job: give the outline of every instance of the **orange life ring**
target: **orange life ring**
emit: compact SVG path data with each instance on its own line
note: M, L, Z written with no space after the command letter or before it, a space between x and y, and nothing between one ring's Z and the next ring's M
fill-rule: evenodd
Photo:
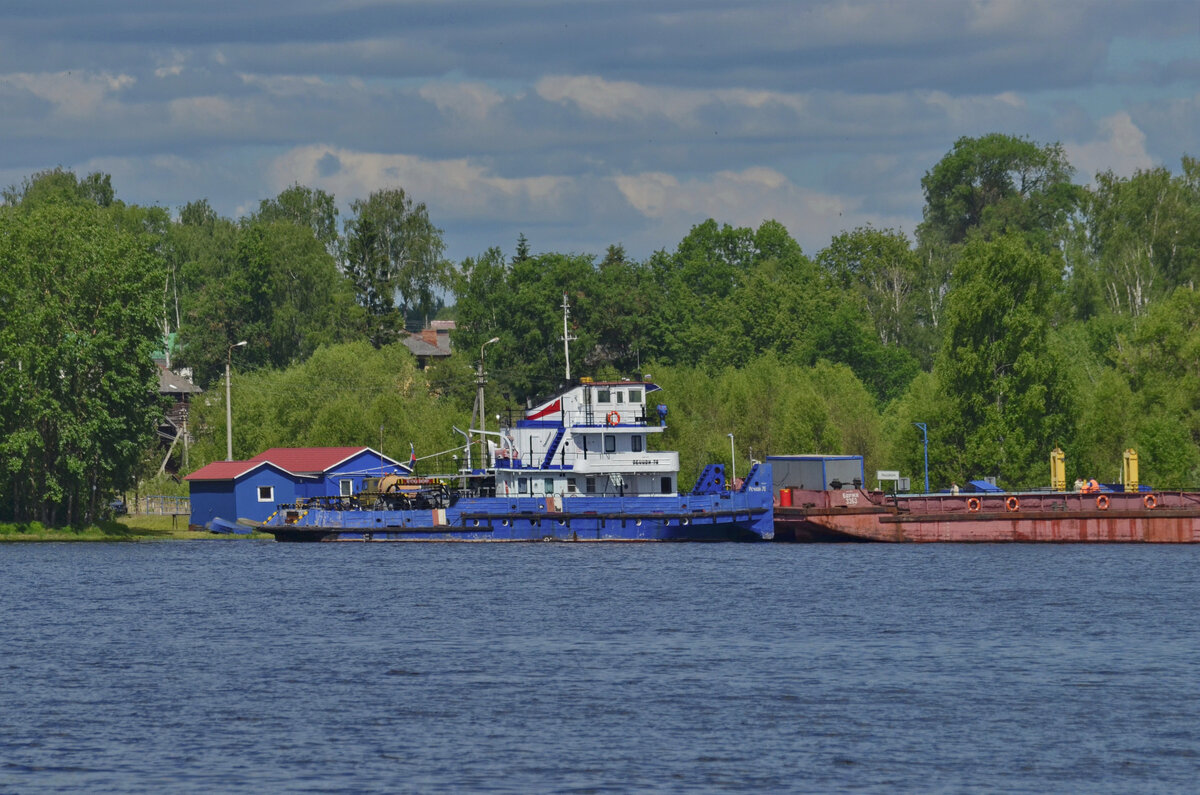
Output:
M1096 497L1096 503L1098 510L1107 510L1109 506L1109 499L1106 495L1102 494Z
M1156 497L1152 494L1148 494L1143 497L1143 503L1147 509L1153 509L1156 507L1157 503Z
M1011 512L1018 511L1020 506L1019 499L1015 496L1011 496L1006 499L1006 509Z
M970 497L967 501L967 507L969 512L979 512L981 503L979 499L975 497Z
M606 420L608 425L616 425L621 422L621 418L618 412L614 410L609 412L606 416Z

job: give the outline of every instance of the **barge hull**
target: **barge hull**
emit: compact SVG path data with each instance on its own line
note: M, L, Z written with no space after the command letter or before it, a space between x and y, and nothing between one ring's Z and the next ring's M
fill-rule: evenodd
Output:
M770 541L774 534L769 467L754 468L741 490L642 497L556 497L534 498L472 497L460 498L447 508L386 510L380 509L327 508L321 505L281 506L260 528L280 541L464 541L468 542L601 541Z
M815 492L792 490L793 507L775 507L776 540L803 541L954 542L1147 543L1200 543L1200 494L1189 492L1119 493L1102 494L1046 493L979 495L931 495L897 496L859 490Z

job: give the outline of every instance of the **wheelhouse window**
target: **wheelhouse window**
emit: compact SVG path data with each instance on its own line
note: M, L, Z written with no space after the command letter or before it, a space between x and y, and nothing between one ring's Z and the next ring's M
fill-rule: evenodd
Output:
M258 502L274 502L274 486L259 486L257 488Z
M587 477L585 481L585 491L590 494L595 493L596 489L596 479L593 477Z
M604 448L606 453L611 453L616 452L616 436L612 434L604 434Z
M630 389L629 392L629 403L640 404L642 399L640 389Z
M545 478L543 483L544 489L544 494L554 494L554 480L551 478Z
M352 496L353 490L353 481L350 479L341 479L339 483L340 489L340 496L345 497Z
M598 389L596 395L597 403L611 403L611 393L609 389Z
M661 477L661 493L665 494L669 494L673 492L671 481L671 477Z
M622 404L624 401L624 392L619 390L615 392L615 402L618 404Z
M640 435L635 435L630 437L632 452L643 452L643 437Z
M529 483L528 478L522 477L518 479L517 490L519 494L529 493Z

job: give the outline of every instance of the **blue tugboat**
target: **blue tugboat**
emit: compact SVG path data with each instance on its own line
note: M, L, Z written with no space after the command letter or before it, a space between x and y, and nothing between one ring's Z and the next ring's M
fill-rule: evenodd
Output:
M772 478L769 464L754 464L744 481L727 484L723 465L708 465L689 492L678 492L679 453L650 450L649 439L665 430L666 407L657 405L653 422L647 418L648 396L661 389L649 381L596 382L584 380L525 410L524 416L497 431L471 430L482 438L483 466L444 477L390 475L368 481L361 493L347 497L316 497L281 506L262 528L280 541L707 541L764 540L773 538Z

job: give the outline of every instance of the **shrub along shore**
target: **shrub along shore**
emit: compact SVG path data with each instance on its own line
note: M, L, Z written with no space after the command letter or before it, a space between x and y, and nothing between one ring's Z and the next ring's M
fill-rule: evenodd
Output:
M272 539L271 534L257 533L246 535L216 534L205 531L192 531L187 528L186 517L181 517L173 523L171 516L129 516L77 529L44 527L41 523L13 524L0 523L0 542L106 542L233 539Z

